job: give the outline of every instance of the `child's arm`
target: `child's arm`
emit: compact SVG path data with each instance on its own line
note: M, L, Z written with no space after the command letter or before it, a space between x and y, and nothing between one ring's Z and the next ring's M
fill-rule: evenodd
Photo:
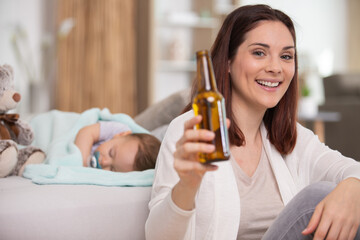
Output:
M75 145L80 149L82 156L83 162L83 166L87 166L87 160L90 155L92 146L94 145L94 143L98 142L100 133L100 125L101 124L97 123L85 127L81 129L80 130L77 135L75 141Z

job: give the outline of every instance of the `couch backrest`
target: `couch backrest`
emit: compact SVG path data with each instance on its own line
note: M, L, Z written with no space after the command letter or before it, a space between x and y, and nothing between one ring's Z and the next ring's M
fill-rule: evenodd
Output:
M191 90L192 89L188 88L175 93L173 94L157 103L156 103L149 107L134 118L136 122L148 130L151 131L157 128L168 124L176 117L180 115L187 104L190 103L190 94Z
M343 96L352 97L359 97L360 99L360 73L350 73L346 74L337 74L326 77L323 79L325 94L325 98L330 98Z

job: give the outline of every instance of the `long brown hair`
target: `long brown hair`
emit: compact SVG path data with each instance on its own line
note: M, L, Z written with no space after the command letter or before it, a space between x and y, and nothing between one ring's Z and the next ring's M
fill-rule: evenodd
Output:
M292 20L284 13L265 5L260 4L258 5L249 5L238 8L231 13L226 17L214 43L211 49L212 60L218 89L225 98L227 116L231 121L229 132L230 143L239 146L246 144L244 135L236 123L232 109L231 99L232 87L229 73L228 72L228 62L233 60L237 52L238 47L245 41L245 34L256 27L260 21L266 20L271 21L280 21L288 28L293 38L296 50L296 38L295 29ZM298 97L298 71L297 56L295 53L295 73L287 91L277 105L273 108L266 110L263 120L268 132L270 141L281 154L287 154L291 152L295 146L297 137L296 124L297 103ZM192 87L192 97L196 92L196 86ZM192 105L187 105L188 111Z

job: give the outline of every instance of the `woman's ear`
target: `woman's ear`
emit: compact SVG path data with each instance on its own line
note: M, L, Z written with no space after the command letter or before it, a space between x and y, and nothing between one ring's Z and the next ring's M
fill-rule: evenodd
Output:
M131 130L123 132L122 132L114 135L113 138L121 137L126 136L133 133L132 132Z
M228 73L230 73L230 70L231 60L228 60Z

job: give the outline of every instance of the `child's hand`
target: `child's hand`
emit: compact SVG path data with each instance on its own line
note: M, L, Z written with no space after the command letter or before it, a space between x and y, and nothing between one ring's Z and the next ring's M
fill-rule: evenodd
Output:
M83 165L84 167L88 167L88 160L90 155L91 157L91 149L94 143L98 141L100 133L100 125L101 124L97 123L96 124L90 125L83 128L78 131L75 141L75 144L79 149L82 155Z

